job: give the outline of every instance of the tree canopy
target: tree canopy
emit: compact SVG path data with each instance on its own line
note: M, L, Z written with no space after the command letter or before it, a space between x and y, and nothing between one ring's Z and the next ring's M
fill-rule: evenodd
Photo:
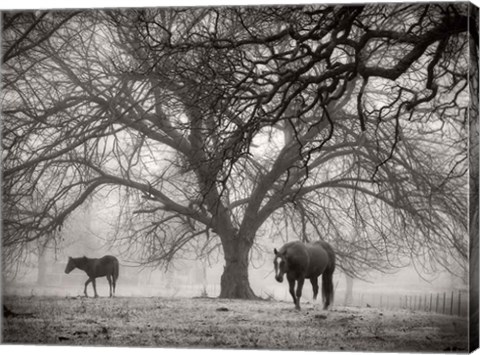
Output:
M326 239L335 246L341 270L356 276L369 269L385 270L411 261L426 268L465 266L467 255L468 117L469 44L476 36L469 29L470 7L466 4L373 4L362 6L307 6L137 9L70 12L7 12L3 14L2 111L4 253L19 256L32 241L48 236L53 239L68 216L97 191L116 190L123 195L118 242L139 247L144 262L166 263L178 253L189 249L202 255L218 248L226 258L220 297L254 297L247 280L250 251L268 237L279 242L287 231L304 240Z

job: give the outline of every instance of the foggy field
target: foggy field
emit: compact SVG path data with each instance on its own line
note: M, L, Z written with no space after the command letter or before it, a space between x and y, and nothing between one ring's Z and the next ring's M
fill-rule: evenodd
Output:
M247 301L204 298L158 298L122 297L113 299L103 298L18 297L6 296L3 303L17 315L4 318L2 342L6 343L169 347L291 349L365 351L466 351L467 337L467 318L456 317L418 312L382 310L373 308L339 307L335 306L329 311L322 311L320 303L310 303L305 301L301 312L294 311L292 303L273 301Z

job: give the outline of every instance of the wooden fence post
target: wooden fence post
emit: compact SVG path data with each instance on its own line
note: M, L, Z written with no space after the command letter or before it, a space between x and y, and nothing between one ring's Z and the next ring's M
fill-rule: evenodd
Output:
M443 312L441 313L445 314L446 308L446 292L444 292L443 297Z
M453 315L453 311L454 295L454 291L452 291L451 294L450 310L450 315Z
M461 292L459 289L458 294L458 316L461 316Z

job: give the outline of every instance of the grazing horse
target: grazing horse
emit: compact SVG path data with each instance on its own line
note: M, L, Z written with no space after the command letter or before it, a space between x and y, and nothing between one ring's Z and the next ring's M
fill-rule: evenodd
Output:
M99 258L100 259L83 257L75 258L69 257L65 272L67 275L75 268L85 271L89 278L85 283L84 293L87 298L88 296L87 291L87 287L90 282L92 282L94 293L94 297L98 297L95 278L106 276L109 283L110 291L110 297L113 297L115 293L116 281L119 275L119 263L116 257L109 255ZM112 290L112 285L113 287L113 293Z
M279 251L274 248L274 255L275 278L279 283L283 282L283 277L286 273L289 286L289 290L294 302L296 310L300 310L300 300L305 279L310 279L313 290L313 299L316 300L319 288L318 285L318 277L322 274L322 297L324 304L326 310L333 300L334 293L332 276L335 269L335 255L333 250L327 242L323 241L319 241L305 244L299 241L286 243ZM295 294L295 283L297 280L297 288Z

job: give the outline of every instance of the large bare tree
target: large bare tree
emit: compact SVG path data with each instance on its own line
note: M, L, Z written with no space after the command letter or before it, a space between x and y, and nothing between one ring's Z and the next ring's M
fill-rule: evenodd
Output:
M408 5L257 7L228 8L152 9L76 13L63 22L53 13L28 14L30 20L20 22L14 13L5 16L3 72L3 131L4 251L16 250L60 227L72 212L96 191L121 190L122 234L118 240L140 248L140 256L150 263L170 261L179 251L191 250L203 254L220 247L225 260L220 297L255 298L247 277L251 250L263 235L281 234L285 224L302 239L328 239L338 249L340 265L351 273L370 267L382 269L403 264L407 259L425 267L465 266L467 255L467 167L469 6L448 4ZM22 45L30 36L30 25L41 18L53 29L34 46ZM33 193L38 197L35 206L28 202Z

